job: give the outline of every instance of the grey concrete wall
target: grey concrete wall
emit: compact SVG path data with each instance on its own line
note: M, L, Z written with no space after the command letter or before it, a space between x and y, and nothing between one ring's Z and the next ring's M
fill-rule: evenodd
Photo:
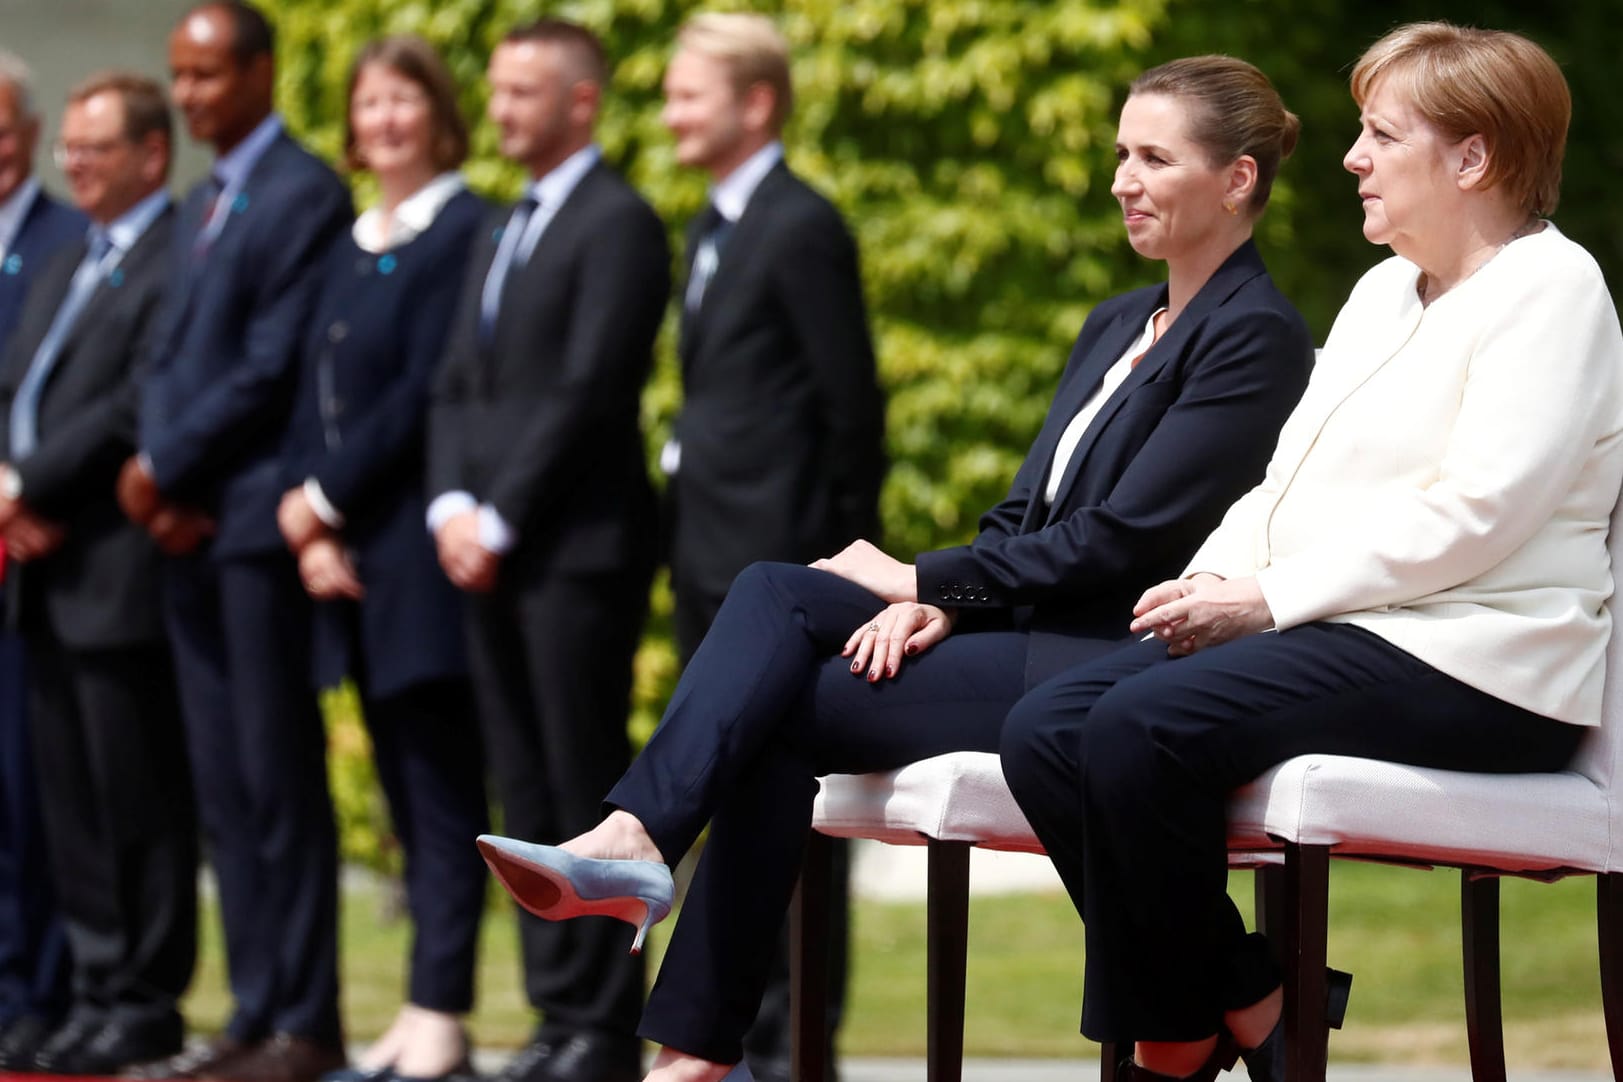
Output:
M66 92L75 82L94 71L110 67L127 68L150 75L167 85L166 37L173 23L196 0L0 0L0 45L24 58L34 70L36 97L46 120L36 169L45 186L61 194L61 178L50 158L50 144L55 140ZM177 118L177 159L172 183L178 193L207 170L207 152L191 144Z

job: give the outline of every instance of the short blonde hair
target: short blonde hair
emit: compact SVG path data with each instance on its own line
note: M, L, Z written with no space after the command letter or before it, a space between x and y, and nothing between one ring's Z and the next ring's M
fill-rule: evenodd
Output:
M731 75L735 93L741 97L753 84L765 83L773 93L775 102L770 124L774 131L781 131L792 109L793 100L788 43L770 19L762 15L742 13L702 13L688 20L679 31L676 39L678 48L690 49L726 65Z
M1556 209L1571 108L1570 91L1558 65L1541 47L1518 34L1457 26L1443 22L1421 22L1398 27L1371 46L1355 65L1350 78L1352 96L1361 108L1378 84L1392 78L1394 89L1407 98L1420 115L1447 138L1457 141L1480 133L1490 151L1484 188L1502 187L1510 201L1532 215L1548 215Z

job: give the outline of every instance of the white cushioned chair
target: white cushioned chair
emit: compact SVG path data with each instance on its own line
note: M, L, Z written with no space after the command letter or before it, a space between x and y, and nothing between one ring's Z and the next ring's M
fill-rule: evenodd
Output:
M1623 636L1615 630L1620 610L1615 596L1602 725L1588 738L1571 770L1556 774L1486 775L1423 769L1343 756L1313 755L1287 760L1235 794L1230 809L1231 866L1257 867L1258 924L1278 945L1284 967L1288 1082L1323 1082L1327 1052L1325 961L1329 857L1347 857L1461 870L1462 928L1467 1018L1473 1079L1479 1082L1505 1082L1499 991L1498 877L1510 875L1550 880L1572 875L1596 875L1600 968L1604 1012L1614 1076L1623 1078ZM928 1076L931 1082L958 1082L961 1072L969 847L1042 852L1007 788L995 754L955 752L884 774L825 777L813 819L814 832L794 921L798 1029L822 1033L822 952L805 950L825 937L826 882L810 870L824 865L819 834L929 846L929 997ZM797 1043L798 1078L822 1079L822 1040ZM1609 544L1615 577L1623 572L1623 514L1614 511ZM1102 1077L1112 1082L1119 1049L1102 1051Z

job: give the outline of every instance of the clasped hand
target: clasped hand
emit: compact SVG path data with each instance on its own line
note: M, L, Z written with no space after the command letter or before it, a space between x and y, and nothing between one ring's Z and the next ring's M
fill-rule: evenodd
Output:
M1146 591L1135 606L1130 630L1139 634L1150 632L1167 644L1168 653L1175 657L1190 655L1200 650L1273 627L1272 613L1254 577L1226 579L1208 573L1198 573L1190 578L1166 581Z
M851 659L851 672L864 675L870 683L895 677L904 658L917 655L947 637L951 632L956 620L956 613L933 605L905 601L891 604L850 636L840 654Z

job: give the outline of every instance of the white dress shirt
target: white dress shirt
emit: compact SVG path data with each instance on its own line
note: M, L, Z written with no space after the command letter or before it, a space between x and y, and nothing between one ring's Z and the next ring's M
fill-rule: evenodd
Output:
M1547 223L1542 232L1513 241L1474 274L1424 308L1417 293L1418 267L1391 257L1364 275L1339 314L1301 402L1286 423L1262 483L1236 503L1190 562L1187 571L1255 577L1280 630L1325 619L1365 628L1450 676L1505 701L1563 722L1598 725L1610 620L1603 604L1614 589L1606 546L1609 518L1623 483L1623 333L1601 272L1589 254Z

